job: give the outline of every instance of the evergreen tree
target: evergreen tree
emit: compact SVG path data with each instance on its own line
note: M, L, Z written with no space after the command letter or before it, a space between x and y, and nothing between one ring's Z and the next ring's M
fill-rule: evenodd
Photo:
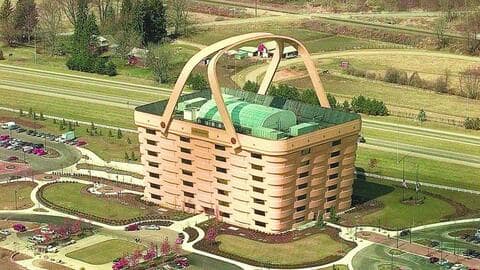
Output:
M113 137L113 134L111 130L109 129L108 133L108 137Z
M136 157L134 151L132 151L131 153L131 157L130 155L132 161L136 161Z
M124 156L125 161L128 161L129 160L129 156L127 152L126 153L125 151Z
M127 138L127 143L130 144L133 142L131 140L128 136Z
M21 108L19 111L19 116L22 117L23 115L23 111Z
M209 89L209 86L207 80L200 74L194 74L189 78L187 82L189 86L192 90L197 90L199 91Z
M73 131L72 121L71 123L69 120L68 125L68 129L69 131Z
M41 121L45 120L45 118L42 111L41 113L40 111L40 120L43 120Z
M13 45L15 41L17 35L16 30L14 26L14 8L12 4L11 0L4 0L0 8L0 31L1 35L0 35L4 42L8 44L9 45Z
M123 135L121 130L119 128L117 131L117 139L121 139Z
M143 0L143 11L144 9L143 18L143 39L144 45L151 43L158 43L164 40L167 34L166 25L166 17L165 10L163 5L163 1L159 0Z
M57 122L56 118L53 118L53 123L56 124L57 124Z
M338 222L339 219L337 214L336 209L335 207L332 207L330 211L330 220L333 224L334 223Z
M417 116L417 120L422 123L428 120L427 119L426 113L422 108L419 112L419 114Z
M257 93L260 86L259 85L257 82L253 82L249 80L246 82L245 83L243 87L243 90L249 92Z
M62 119L62 125L65 126L67 125L65 124L67 124L65 119Z
M280 85L271 87L269 91L270 95L275 96L277 96L292 100L299 100L300 96L300 94L297 88L289 85L281 84Z
M21 36L21 40L30 42L36 27L38 23L38 13L36 5L34 0L18 0L16 4L15 12L14 17L14 26L15 28Z
M318 105L319 103L316 93L313 89L307 89L303 90L300 96L300 100L305 103L309 104Z
M32 117L33 113L33 111L32 107L30 107L28 112L28 116L31 117Z

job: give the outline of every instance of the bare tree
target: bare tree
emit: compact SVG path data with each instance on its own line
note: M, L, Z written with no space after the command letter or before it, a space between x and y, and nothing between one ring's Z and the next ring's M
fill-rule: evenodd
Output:
M63 4L62 7L63 12L71 24L75 26L77 20L76 20L78 8L79 5L78 4L79 0L63 0L62 3Z
M446 47L448 44L448 39L446 35L447 21L447 19L443 17L441 17L435 21L435 31L437 38L437 47L441 49Z
M156 46L152 46L148 48L147 61L147 66L151 68L155 77L155 80L160 83L165 83L169 82L172 78L171 73L171 69L173 64L171 60L174 53L170 46L166 44Z
M93 0L92 2L95 7L96 7L98 14L98 16L100 23L101 26L104 26L108 20L110 11L113 9L113 1L111 0Z
M170 0L169 5L169 15L170 23L174 28L174 35L186 35L188 30L189 21L188 0Z
M62 0L50 0L48 1L41 1L39 8L40 28L45 40L46 46L52 55L56 52L58 36L62 29L62 11L63 9Z
M465 97L475 99L480 99L480 67L474 67L466 70L460 73L459 76L460 94Z

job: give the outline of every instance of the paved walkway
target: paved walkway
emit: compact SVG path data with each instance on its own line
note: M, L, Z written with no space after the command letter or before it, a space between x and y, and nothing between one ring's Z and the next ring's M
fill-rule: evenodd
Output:
M440 251L424 246L414 243L410 243L404 240L398 240L395 238L391 238L384 235L371 232L362 232L358 234L358 237L366 240L372 242L386 246L399 249L403 251L421 256L428 257L434 256L440 258L442 258L455 263L460 263L468 267L478 267L480 264L480 259L474 259L466 258L462 256L456 255L452 253L444 251Z

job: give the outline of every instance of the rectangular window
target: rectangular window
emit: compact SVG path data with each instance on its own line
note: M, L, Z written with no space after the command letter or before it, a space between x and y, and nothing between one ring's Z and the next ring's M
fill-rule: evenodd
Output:
M264 216L266 215L266 212L264 211L254 209L254 214Z
M332 142L332 146L336 146L341 144L341 140L337 140Z
M151 167L158 168L159 167L159 163L152 162L148 162L148 165Z
M222 162L226 162L226 157L219 156L215 156L215 159L218 161Z
M299 178L303 178L308 176L309 174L308 170L307 172L300 173L298 176Z
M262 205L266 204L265 203L265 201L260 199L254 198L254 203Z
M337 168L339 167L339 162L334 162L336 163L333 163L329 165L330 169Z
M253 187L253 191L259 193L263 194L264 193L264 189L256 187Z
M215 149L218 150L225 151L225 146L220 145L216 144L215 145Z
M149 172L149 176L153 178L157 178L158 179L160 177L159 174L155 173Z
M305 194L303 195L297 196L297 201L299 201L303 200L307 198L307 195Z
M156 152L151 151L147 151L147 155L152 156L153 156L157 157L158 155L158 153Z
M260 182L263 182L264 178L263 177L255 176L257 175L252 175L252 180Z
M263 170L263 167L259 165L253 164L251 164L251 168L255 170Z
M298 185L297 188L298 190L303 189L308 187L308 183L303 183L305 184Z
M193 172L186 170L182 170L182 174L190 176L194 175L193 174Z
M220 201L219 199L218 204L222 206L229 207L230 205L230 203L224 201Z
M338 173L336 173L328 176L329 180L335 179L338 178Z
M156 194L151 193L151 197L152 199L161 200L161 196L160 196Z
M332 152L331 155L331 157L336 157L340 155L340 151L335 151L337 152Z
M194 198L194 194L189 192L184 192L184 195L185 197Z
M195 209L195 205L190 203L185 202L185 204L184 202L185 207L193 209Z
M258 221L255 221L255 225L258 226L262 227L266 227L266 223Z
M295 223L299 223L304 221L305 219L305 217L300 217L296 219L295 218Z
M183 164L192 165L192 161L187 159L183 159L182 157L181 161Z
M227 169L218 167L216 167L216 171L222 173L227 173Z
M301 206L296 208L296 212L300 212L305 210L306 208L306 206Z
M150 183L150 187L156 189L160 189L160 185L152 183Z
M337 189L337 185L331 185L333 186L328 186L327 189L329 191Z
M183 181L183 185L185 186L192 187L194 186L194 183L189 181Z
M156 135L156 131L151 129L146 129L146 133L149 134Z
M257 153L251 153L251 157L254 158L258 159L262 159L262 155Z
M181 149L180 149L182 153L186 153L190 154L191 152L191 150L186 148L181 147Z
M156 146L157 144L157 142L152 140L148 140L147 138L147 144Z
M336 198L336 196L333 196L329 197L325 200L327 200L327 202L334 201Z
M312 151L310 150L312 149L309 148L301 150L301 155L306 155L310 153Z
M224 184L224 185L228 185L228 180L217 178L217 183Z
M301 162L300 166L306 166L310 164L309 160Z
M180 141L189 143L190 142L190 138L186 137L180 136Z
M220 212L220 216L227 218L230 218L230 214L228 213Z
M219 189L218 188L217 193L221 195L228 196L229 192L224 190Z

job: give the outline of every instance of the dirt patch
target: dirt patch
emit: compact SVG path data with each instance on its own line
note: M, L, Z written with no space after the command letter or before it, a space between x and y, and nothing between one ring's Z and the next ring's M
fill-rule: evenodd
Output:
M0 122L7 122L12 121L16 123L16 124L26 128L35 129L40 129L44 127L44 126L36 121L36 122L33 121L29 119L17 117L8 117L2 116L4 117L0 117Z
M282 69L275 74L273 81L276 82L290 80L305 76L305 72L303 71L291 69Z
M65 266L47 261L43 260L34 260L32 263L34 266L45 269L52 270L72 270L74 269Z
M27 270L27 269L11 261L10 258L12 256L13 252L6 249L0 248L0 263L1 269L16 270Z

